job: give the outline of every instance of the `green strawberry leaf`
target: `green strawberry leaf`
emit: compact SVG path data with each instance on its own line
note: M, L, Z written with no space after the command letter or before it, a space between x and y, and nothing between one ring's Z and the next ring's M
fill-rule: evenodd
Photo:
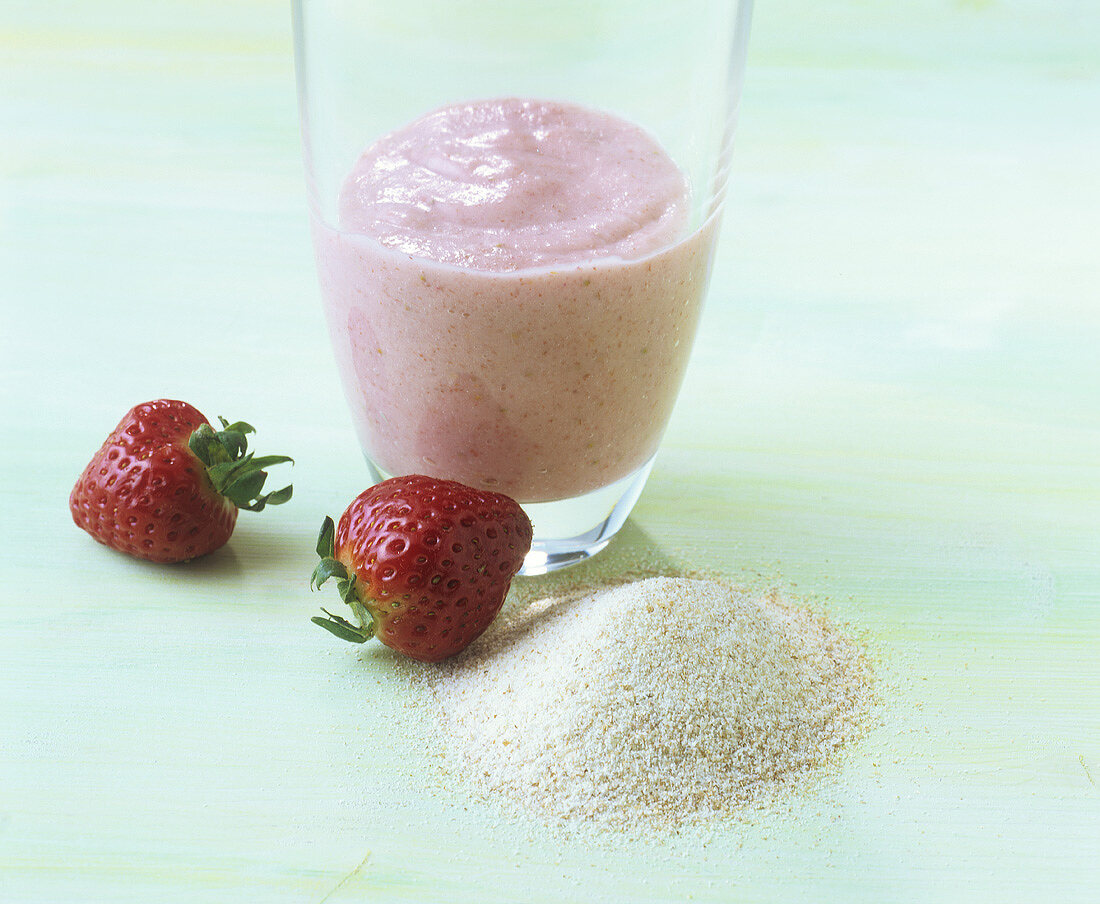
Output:
M326 516L321 527L318 537L316 548L317 554L322 558L331 558L335 556L335 523L331 517Z
M223 489L222 493L240 508L251 508L255 502L259 502L259 497L267 478L266 472L246 470L241 476L234 476L233 482Z
M247 447L247 442L246 437L242 433L231 431L221 431L215 434L218 441L226 451L230 459L235 461L242 455Z
M209 425L203 423L190 436L188 442L189 449L207 466L229 460L228 455L224 453L224 449Z
M310 581L310 589L317 590L331 578L336 578L337 588L340 597L350 608L360 623L358 627L350 622L323 609L329 619L314 617L313 621L343 639L361 643L374 636L374 618L360 600L356 588L356 574L335 558L335 524L332 518L326 516L321 526L316 545L316 550L320 560L313 570Z
M215 432L209 424L200 425L191 435L187 446L206 467L208 475L215 489L238 507L251 511L261 511L268 505L282 504L292 498L292 484L265 495L261 493L268 475L264 468L294 461L289 456L279 455L257 456L247 451L247 434L256 432L251 425L241 421L230 424L225 418L218 416L223 430Z
M358 596L355 585L355 578L352 574L347 577L340 579L337 583L337 588L343 601L353 608L353 611L357 611L357 607L359 603Z
M244 473L248 470L253 458L251 453L239 459L224 461L211 465L207 469L208 474L220 492L224 492L224 488L234 481L236 476Z
M310 584L311 588L318 589L331 577L335 577L345 581L350 577L345 566L335 558L325 557L316 566L312 574Z
M346 620L338 616L333 615L322 608L328 618L317 616L311 618L312 622L324 628L336 636L346 641L360 644L364 643L373 636L373 631L364 630L356 627Z
M263 469L277 464L293 462L291 457L283 455L273 455L253 457L251 453L246 457L251 461L251 467Z
M288 485L263 497L261 502L270 505L277 505L282 504L290 500L293 494L293 485Z
M255 428L246 422L240 421L230 424L224 417L219 416L219 421L225 431L241 433L256 433Z

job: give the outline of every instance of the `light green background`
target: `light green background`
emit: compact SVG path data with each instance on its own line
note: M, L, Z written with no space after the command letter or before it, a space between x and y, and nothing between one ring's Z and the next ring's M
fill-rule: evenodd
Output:
M761 2L757 9L729 207L702 337L655 473L624 535L604 556L607 571L652 557L795 589L850 624L874 650L885 682L882 721L840 774L778 813L723 825L702 848L691 839L570 841L444 794L385 653L341 647L307 621L320 599L306 589L316 524L363 488L364 478L323 331L308 242L287 8L271 2L5 2L0 9L0 289L3 298L0 673L0 899L5 902L680 901L1095 901L1100 895L1100 91L1100 7L1089 1ZM151 567L104 551L70 525L65 498L87 458L130 404L165 394L259 426L262 449L296 455L294 502L242 522L227 549L184 568Z

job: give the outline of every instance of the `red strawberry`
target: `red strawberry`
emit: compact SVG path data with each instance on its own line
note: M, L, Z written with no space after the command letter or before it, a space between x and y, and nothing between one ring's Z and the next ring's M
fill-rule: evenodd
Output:
M533 539L530 519L514 500L501 494L477 490L452 481L414 475L388 479L359 495L343 514L337 527L326 517L316 547L321 560L313 574L310 587L318 588L331 577L337 578L341 596L351 608L359 625L323 610L328 618L315 617L311 620L345 640L362 644L373 636L396 651L421 661L438 661L458 653L484 632L499 612L513 578L521 566Z
M239 507L259 512L265 505L283 503L291 497L291 486L261 496L268 466L292 460L285 456L254 457L247 449L245 434L255 430L244 422L230 424L220 417L222 431L215 432L203 415L184 401L158 400L135 406L126 414L89 463L70 494L70 507L74 522L101 543L138 558L164 563L187 560L216 550L226 543L234 528Z

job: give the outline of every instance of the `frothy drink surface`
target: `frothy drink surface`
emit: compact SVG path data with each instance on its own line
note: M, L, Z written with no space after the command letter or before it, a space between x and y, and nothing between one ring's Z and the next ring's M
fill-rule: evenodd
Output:
M524 502L544 502L588 493L631 473L654 455L683 377L708 275L713 225L687 235L690 197L684 175L648 133L610 114L559 103L505 98L449 107L424 117L368 147L349 175L340 196L338 229L314 219L314 235L326 311L342 376L363 448L382 470L393 473L428 473L507 493Z
M361 157L341 197L340 220L344 230L370 235L386 247L415 256L471 269L501 271L576 263L607 257L633 258L671 243L682 235L688 215L687 186L681 172L645 132L619 119L573 106L516 100L444 108L379 141Z

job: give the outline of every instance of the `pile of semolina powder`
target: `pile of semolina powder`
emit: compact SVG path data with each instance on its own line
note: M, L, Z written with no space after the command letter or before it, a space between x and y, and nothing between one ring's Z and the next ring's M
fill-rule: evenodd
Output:
M861 734L873 701L873 672L860 647L818 615L788 603L775 593L754 594L714 580L656 577L581 594L548 598L507 610L466 653L418 676L427 683L442 714L436 726L449 770L463 775L485 799L504 797L548 820L614 826L680 826L730 814L793 788L836 762L841 751Z

